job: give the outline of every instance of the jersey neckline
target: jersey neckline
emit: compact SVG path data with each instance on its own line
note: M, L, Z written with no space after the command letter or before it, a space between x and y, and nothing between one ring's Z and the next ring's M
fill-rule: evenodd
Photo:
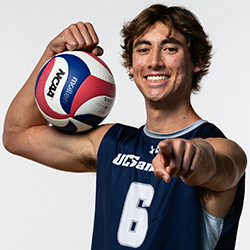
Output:
M151 138L158 139L163 139L176 138L184 135L195 129L201 125L207 122L206 120L200 119L192 124L180 130L170 133L159 133L151 131L144 125L143 130L146 135Z

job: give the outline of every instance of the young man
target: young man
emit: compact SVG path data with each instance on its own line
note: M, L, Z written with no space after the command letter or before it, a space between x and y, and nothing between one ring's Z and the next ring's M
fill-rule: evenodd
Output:
M161 5L153 5L145 10L129 24L125 25L122 31L125 64L145 99L147 118L146 125L138 129L119 124L104 125L85 133L71 135L63 133L48 125L39 112L34 101L34 85L39 69L50 58L56 54L65 50L86 50L98 55L102 54L102 49L98 45L98 38L92 24L79 22L70 26L50 42L36 67L28 80L13 101L7 113L3 138L5 147L11 152L57 169L79 172L97 171L97 187L95 220L92 249L152 249L156 250L171 249L198 249L234 249L238 224L243 204L244 190L244 173L246 165L246 155L235 142L226 139L222 132L212 124L201 119L195 112L190 103L191 92L199 89L199 80L207 73L211 55L211 46L203 29L192 13L185 9L177 7L168 7Z

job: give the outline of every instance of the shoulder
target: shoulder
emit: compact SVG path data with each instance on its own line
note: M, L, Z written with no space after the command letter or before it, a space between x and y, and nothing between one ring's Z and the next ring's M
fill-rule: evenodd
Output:
M193 137L197 137L204 138L204 139L209 137L220 138L226 138L226 137L223 132L222 132L220 128L217 127L217 126L210 122L203 120L202 120L200 125L195 129L192 132L194 133Z
M124 151L128 150L129 153L133 147L142 139L143 130L143 126L140 128L136 128L131 126L118 123L115 124L113 124L105 134L102 139L98 148L98 154L101 155L105 154L107 151L107 149L109 149L109 153L112 148L119 151L120 150Z
M107 132L103 138L104 139L113 139L115 140L127 137L134 137L141 129L136 128L131 126L118 123L114 124L112 124L107 131Z

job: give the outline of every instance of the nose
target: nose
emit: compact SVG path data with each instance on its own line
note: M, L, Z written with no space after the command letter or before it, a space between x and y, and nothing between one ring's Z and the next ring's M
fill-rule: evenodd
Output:
M164 62L162 56L163 56L161 52L161 50L152 50L148 59L148 67L149 69L158 70L164 67Z

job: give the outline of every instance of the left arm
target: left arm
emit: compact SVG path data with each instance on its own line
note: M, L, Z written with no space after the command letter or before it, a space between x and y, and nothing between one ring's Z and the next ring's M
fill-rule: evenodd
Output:
M241 147L234 142L230 140L222 138L213 138L201 139L198 138L189 140L179 139L168 139L159 143L159 152L153 161L153 164L156 177L161 178L167 182L169 182L172 177L180 177L184 183L188 185L205 187L213 191L225 191L237 186L238 182L244 173L247 161L245 154Z

